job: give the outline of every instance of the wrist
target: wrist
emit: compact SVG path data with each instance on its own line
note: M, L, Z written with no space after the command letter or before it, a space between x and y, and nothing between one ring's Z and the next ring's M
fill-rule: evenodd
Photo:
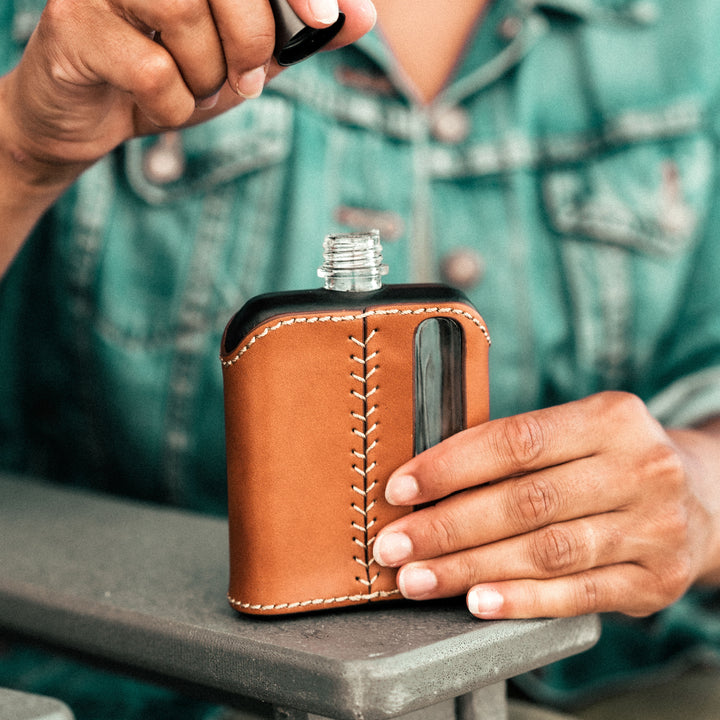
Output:
M28 147L16 141L11 134L5 135L0 129L0 173L4 176L13 178L16 188L12 195L19 195L25 203L29 197L22 198L22 193L28 193L31 199L47 199L51 202L61 194L92 163L68 162L59 161L49 156L45 156L40 152L34 152Z
M716 422L707 426L691 429L669 430L668 434L679 452L685 467L689 494L688 501L688 515L690 535L697 552L696 570L694 574L693 585L720 586L720 494L717 489L720 482L720 425Z
M12 104L9 100L9 75L0 80L0 226L4 230L0 239L0 278L41 216L76 178L92 163L86 162L62 162L39 146L34 146L27 134L21 130L19 122L12 110Z
M93 163L67 159L46 141L34 138L31 132L36 123L22 115L22 109L26 104L14 84L17 68L0 80L0 172L10 172L12 178L31 194L60 193Z

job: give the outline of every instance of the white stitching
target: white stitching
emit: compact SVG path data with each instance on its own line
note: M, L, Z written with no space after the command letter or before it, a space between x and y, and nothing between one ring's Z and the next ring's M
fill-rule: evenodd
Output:
M274 610L293 609L303 607L325 605L344 602L360 602L400 595L400 591L396 589L391 591L380 591L364 594L351 595L329 598L323 598L285 603L263 605L244 602L237 600L229 595L227 596L229 603L235 607L250 610Z
M374 576L367 579L361 578L357 578L358 582L364 585L371 591L372 585L379 577L380 573L378 571ZM365 565L366 568L369 569L370 565Z
M444 314L451 314L460 315L472 321L481 331L490 345L491 343L490 337L486 328L477 318L468 312L458 308L446 307L432 307L401 310L400 308L392 308L384 310L374 310L354 315L336 316L314 316L308 317L304 316L285 319L265 328L262 332L254 336L230 359L221 359L222 366L231 366L260 339L266 336L270 333L283 327L290 326L296 323L343 322L356 320L374 316L397 315Z
M370 570L374 562L371 550L370 531L376 524L376 518L370 514L377 504L377 500L371 497L371 493L377 488L378 484L371 476L377 465L371 454L378 442L377 436L371 443L369 436L378 429L379 422L369 427L370 417L377 409L378 405L370 405L370 399L378 390L378 385L370 386L369 382L379 367L377 360L380 350L371 350L371 343L378 333L377 329L367 332L366 323L364 319L362 340L350 335L349 340L359 347L359 356L353 353L349 356L363 366L363 374L350 372L350 376L356 386L351 389L351 395L360 401L361 407L350 411L350 416L360 424L351 427L351 432L363 440L361 449L353 448L351 453L362 462L352 465L352 469L362 478L362 487L352 484L352 488L362 499L360 504L352 503L351 508L362 518L351 522L353 529L359 533L359 537L353 535L352 540L362 551L361 558L354 554L353 558L364 570L364 576L357 576L355 580L365 586L369 592L373 592L373 584L380 576L379 571L372 576ZM376 361L371 365L370 360Z

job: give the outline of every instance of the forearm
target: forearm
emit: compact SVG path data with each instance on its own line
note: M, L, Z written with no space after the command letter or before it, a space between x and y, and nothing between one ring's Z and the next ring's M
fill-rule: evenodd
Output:
M85 163L60 163L43 157L40 151L27 147L15 123L11 110L12 92L9 88L9 76L0 79L0 229L0 278L4 274L27 237L41 216L89 164Z
M38 167L27 167L27 161L17 157L3 144L0 148L0 227L3 231L0 235L0 278L4 274L27 237L41 216L77 176L79 172L69 174L63 170L53 174L52 167L46 171Z

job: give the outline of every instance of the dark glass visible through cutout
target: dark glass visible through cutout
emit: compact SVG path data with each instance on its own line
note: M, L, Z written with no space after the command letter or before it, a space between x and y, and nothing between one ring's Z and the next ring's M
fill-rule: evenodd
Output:
M414 369L414 453L418 454L464 428L465 420L463 356L463 333L461 325L451 318L436 317L426 320L419 325L415 334Z

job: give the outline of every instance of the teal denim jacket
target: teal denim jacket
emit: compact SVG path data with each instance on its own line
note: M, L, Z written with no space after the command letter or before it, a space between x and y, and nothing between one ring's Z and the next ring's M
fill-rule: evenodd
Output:
M720 82L720 6L713 0L497 0L491 4L449 87L427 108L414 102L377 32L348 49L319 55L279 75L260 98L203 125L177 134L133 140L90 168L43 219L0 287L0 467L213 512L225 512L225 484L221 379L218 352L223 325L243 302L259 292L317 286L322 237L329 232L381 228L390 282L444 280L461 286L486 319L492 335L491 404L494 417L559 403L605 389L622 389L638 394L664 424L688 425L720 412L720 211L717 176ZM613 621L597 650L527 678L526 688L556 703L574 702L600 686L720 647L719 618L694 595L648 621ZM17 60L42 4L39 0L15 0L1 8L0 64L7 69Z

